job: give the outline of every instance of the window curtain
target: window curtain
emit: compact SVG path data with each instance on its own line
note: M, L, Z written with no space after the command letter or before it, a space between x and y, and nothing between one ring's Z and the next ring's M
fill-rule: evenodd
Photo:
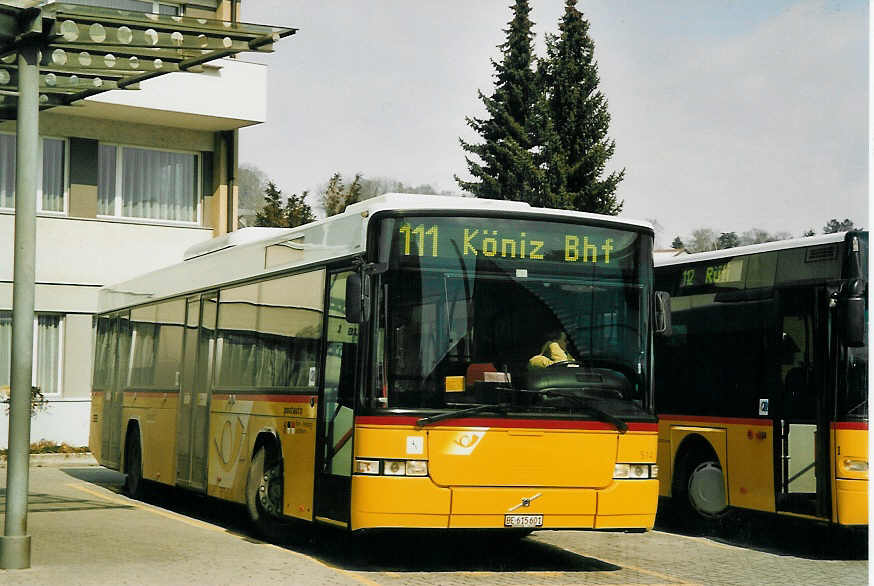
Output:
M114 145L106 145L100 144L98 154L98 214L103 215L115 215L116 211L115 207L117 168L117 152L118 148Z
M123 147L122 216L193 222L197 220L196 165L197 155Z
M157 348L158 332L158 325L154 323L139 323L135 322L132 324L133 330L133 341L134 347L130 375L130 387L147 387L154 385L155 375L155 360Z
M37 347L35 371L36 384L44 395L58 393L60 389L59 381L60 365L61 336L60 332L62 319L60 315L37 315Z
M42 211L64 212L64 183L65 141L57 139L43 139L43 159L42 192Z
M110 388L115 367L115 360L116 340L117 334L113 318L101 317L97 319L97 331L95 347L95 357L93 385L94 389L101 389Z
M14 196L16 171L16 140L14 135L1 134L0 137L0 208L15 208Z
M34 372L37 386L41 388L42 394L57 394L60 389L59 381L60 367L61 336L60 334L62 318L60 315L37 315L37 350L34 359ZM4 310L0 315L0 386L10 385L12 337L12 313Z
M8 386L11 382L10 378L11 370L12 312L2 311L0 314L0 386Z
M42 169L42 181L38 188L41 193L41 211L64 212L65 170L65 141L61 139L42 139L43 158ZM0 134L0 208L15 208L14 198L16 175L16 135Z

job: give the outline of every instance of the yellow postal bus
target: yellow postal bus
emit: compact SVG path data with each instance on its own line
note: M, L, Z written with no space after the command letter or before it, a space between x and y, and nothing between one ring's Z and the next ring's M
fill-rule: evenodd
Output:
M783 241L677 257L656 263L656 286L671 293L673 336L657 341L656 402L659 420L660 495L669 496L689 515L703 520L717 518L732 507L803 517L844 525L868 524L868 382L867 325L868 232L850 232Z
M188 251L184 262L101 291L96 341L90 444L100 464L127 473L126 491L136 497L148 480L247 505L252 521L268 532L294 518L356 530L375 528L491 528L513 532L556 528L638 530L652 528L657 504L657 425L653 410L652 343L655 321L670 326L652 286L652 230L647 224L567 211L536 209L519 202L391 194L352 205L343 214L294 229L244 229ZM562 331L570 359L536 369L528 364L553 332Z

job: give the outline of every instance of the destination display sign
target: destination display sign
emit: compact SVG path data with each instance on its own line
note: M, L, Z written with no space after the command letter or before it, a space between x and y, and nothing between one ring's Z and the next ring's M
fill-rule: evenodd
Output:
M733 284L743 285L743 257L730 260L721 260L688 268L680 273L680 281L679 285L681 289L695 286L716 285L729 286Z
M393 262L407 265L412 261L421 262L446 260L454 263L489 260L503 264L507 262L530 265L554 263L584 267L593 265L621 269L629 268L640 262L641 235L636 232L597 226L524 220L482 218L406 217L383 221L381 249Z

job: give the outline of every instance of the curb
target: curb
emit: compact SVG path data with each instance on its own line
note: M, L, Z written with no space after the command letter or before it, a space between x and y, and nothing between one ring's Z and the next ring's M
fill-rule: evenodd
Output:
M57 467L80 466L97 466L98 464L95 458L89 451L85 453L58 453L30 454L30 467ZM8 456L4 455L0 457L0 468L6 468Z

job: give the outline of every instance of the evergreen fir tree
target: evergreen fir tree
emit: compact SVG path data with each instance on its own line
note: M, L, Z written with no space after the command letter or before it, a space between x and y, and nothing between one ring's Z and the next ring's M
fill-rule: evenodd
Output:
M330 179L321 196L322 204L328 217L342 212L343 204L342 192L344 188L341 174L337 171Z
M717 249L724 249L736 247L740 245L740 240L735 232L729 232L727 233L721 233L716 243Z
M684 245L680 237L681 236L676 236L672 242L671 247L676 250L680 250L684 248Z
M566 168L566 189L573 208L582 211L616 215L622 210L623 202L617 199L615 193L617 186L624 176L625 170L615 171L602 178L608 160L614 155L615 143L607 137L610 119L606 97L598 90L599 78L594 53L594 43L588 34L589 24L576 7L577 0L566 0L565 12L559 24L560 35L546 35L547 57L539 63L538 73L549 104L550 116L561 147Z
M495 71L495 92L490 96L477 92L487 111L487 118L466 117L466 123L485 141L479 145L460 140L463 150L473 156L466 156L468 171L473 177L473 181L465 181L456 176L456 181L460 187L478 197L531 201L535 202L544 198L543 171L540 166L536 130L537 116L536 111L539 92L533 67L533 33L528 0L515 0L512 7L513 17L506 30L506 41L500 46L503 56L501 63L491 60Z
M337 172L332 176L324 190L321 198L323 206L328 217L341 213L346 209L346 207L361 200L362 193L361 174L356 174L352 184L347 189L343 182L341 173Z
M262 227L285 227L285 221L281 199L281 192L272 181L268 181L264 194L265 204L263 208L257 212L255 225Z
M310 205L305 201L308 196L308 191L303 191L301 195L294 194L290 196L286 203L283 213L286 226L292 228L314 221L316 217L313 212Z

